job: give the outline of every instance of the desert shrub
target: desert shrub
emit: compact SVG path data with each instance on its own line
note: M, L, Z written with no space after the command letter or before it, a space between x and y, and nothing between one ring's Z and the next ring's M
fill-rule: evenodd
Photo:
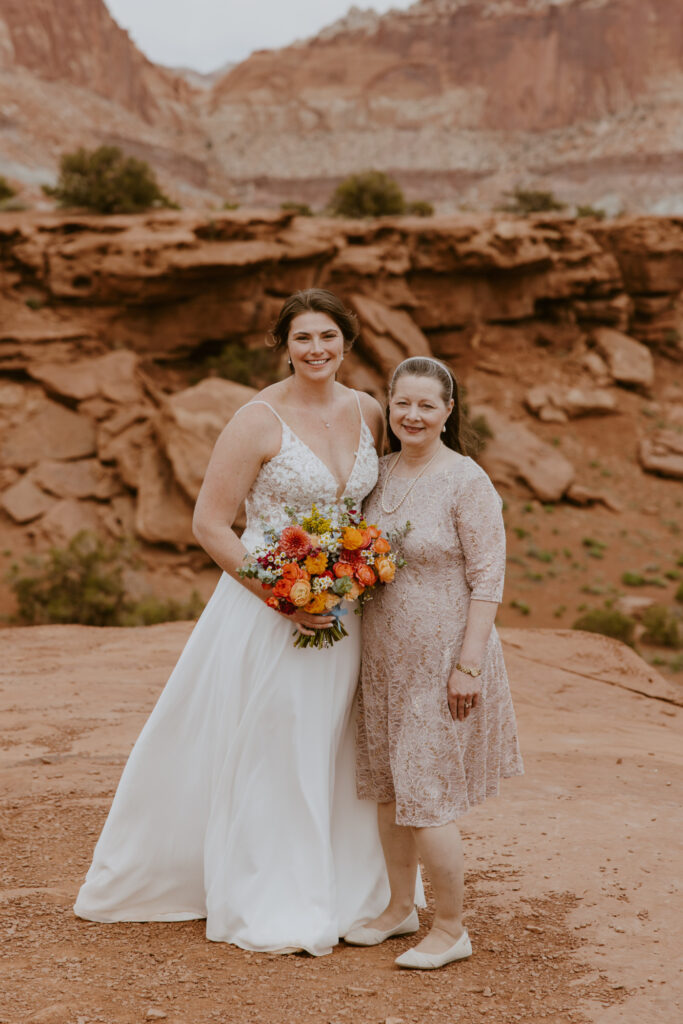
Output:
M432 204L425 200L417 200L415 201L411 201L406 204L405 211L408 214L424 217L429 217L434 215L434 208Z
M656 576L646 576L639 572L625 571L621 577L621 582L627 586L650 586L665 587L666 583L660 578Z
M290 211L300 216L313 216L313 212L311 208L308 204L294 201L288 201L280 203L280 209L283 211Z
M553 552L544 549L540 549L532 545L527 551L528 556L544 563L549 563L553 562L554 558Z
M678 619L665 605L652 605L643 612L642 619L644 630L642 637L643 642L676 649L681 646L681 638Z
M82 207L95 212L105 214L140 212L152 208L174 207L173 203L161 190L154 173L147 162L125 155L118 147L103 145L90 151L82 147L74 152L63 154L60 161L60 172L57 187L43 186L45 193L55 198L61 207Z
M350 175L336 187L330 201L330 210L333 215L350 218L359 218L403 214L407 208L402 190L396 181L384 172L373 170Z
M223 203L222 208L223 210L228 211L236 210L240 208L240 203L235 201L230 201L228 200Z
M508 200L499 208L504 211L524 215L536 213L555 212L566 209L566 205L557 199L552 192L548 191L527 189L518 186L511 191L504 193Z
M108 544L88 531L79 531L65 548L52 548L46 556L24 558L24 571L15 563L7 577L17 601L19 621L25 624L73 623L95 626L125 626L195 617L200 609L198 595L194 594L186 605L170 600L161 601L147 597L137 601L131 599L126 591L124 570L135 562L130 542L120 541Z
M4 176L0 175L0 202L8 200L12 198L16 195L15 189L9 184Z
M683 583L680 584L675 593L675 601L683 603Z
M523 601L517 599L513 599L510 603L510 607L518 610L521 614L526 616L530 614L531 610L529 604Z
M217 376L249 386L265 387L279 378L280 356L267 347L257 348L250 348L237 341L229 341L216 352L207 356L201 360L195 375L198 380L206 376Z
M576 209L576 218L592 218L602 220L605 218L605 211L594 207L589 204L579 204Z
M617 639L630 646L634 646L634 636L635 620L613 608L591 609L576 620L572 625L572 629L598 633Z

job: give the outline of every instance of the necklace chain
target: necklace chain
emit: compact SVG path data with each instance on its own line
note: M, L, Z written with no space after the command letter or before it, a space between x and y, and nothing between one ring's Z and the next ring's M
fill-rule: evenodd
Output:
M387 484L400 460L402 452L399 452L398 456L391 466L385 478L380 498L380 503L382 510L385 514L393 514L400 508L410 493L417 482L440 453L442 445L441 444L434 454L411 481L407 489L396 505L391 508L386 507L385 500L385 496Z

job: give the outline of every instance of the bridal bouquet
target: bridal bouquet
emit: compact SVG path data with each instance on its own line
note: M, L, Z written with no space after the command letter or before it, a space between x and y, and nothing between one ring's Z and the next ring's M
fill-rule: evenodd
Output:
M377 526L367 524L350 499L345 499L346 510L331 509L324 516L314 504L310 514L298 520L293 509L285 508L291 523L279 533L269 528L263 530L270 544L257 550L248 566L239 570L239 576L259 579L264 589L271 591L266 603L272 608L286 615L293 614L299 607L312 614L332 614L336 620L334 625L310 636L295 632L294 647L327 647L348 635L340 618L346 613L342 603L358 600L360 608L376 587L393 581L397 569L406 563L392 552L392 545Z

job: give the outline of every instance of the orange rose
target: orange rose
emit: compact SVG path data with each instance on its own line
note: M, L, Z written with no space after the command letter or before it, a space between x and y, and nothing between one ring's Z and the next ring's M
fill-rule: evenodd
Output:
M362 586L367 587L374 585L377 581L377 575L369 565L361 564L356 568L355 575L357 580Z
M340 578L344 576L353 576L353 570L352 566L344 562L336 562L333 566L333 570L336 577Z
M338 605L341 601L341 597L337 595L330 591L328 591L324 594L325 600L325 610L330 610Z
M381 534L380 529L376 525L372 524L367 528L367 530L373 540L379 538Z
M291 587L289 594L289 600L297 607L304 607L308 602L311 595L311 588L308 580L297 580Z
M267 606L274 610L279 610L279 602L276 597L272 597L267 598L266 603Z
M395 576L396 570L396 566L394 562L387 558L378 558L375 563L375 568L381 582L386 583L392 582Z
M374 542L373 549L376 553L381 554L388 554L391 550L391 545L386 539L382 537L378 537Z
M293 584L291 579L280 578L273 587L273 595L277 598L285 598L289 597Z
M326 596L323 592L319 594L315 594L305 606L304 610L309 613L314 614L320 614L326 610Z
M365 539L362 531L354 527L346 527L342 533L342 544L345 549L350 550L355 550L363 546L363 543Z
M295 563L285 563L281 568L282 578L294 581L299 578L300 571L298 565Z
M344 600L348 601L352 601L359 597L364 591L365 587L361 586L358 582L354 580L352 586L348 592L344 596Z
M305 569L311 574L321 574L327 569L327 554L323 551L319 551L317 554L308 556L305 560Z

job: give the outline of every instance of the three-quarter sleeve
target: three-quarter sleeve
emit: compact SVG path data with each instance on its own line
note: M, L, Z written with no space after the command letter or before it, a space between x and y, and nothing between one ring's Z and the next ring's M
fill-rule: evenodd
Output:
M475 464L472 473L459 485L455 499L455 514L456 526L465 561L465 576L471 592L471 599L500 602L503 595L506 548L505 532L502 514L502 501L486 473Z

